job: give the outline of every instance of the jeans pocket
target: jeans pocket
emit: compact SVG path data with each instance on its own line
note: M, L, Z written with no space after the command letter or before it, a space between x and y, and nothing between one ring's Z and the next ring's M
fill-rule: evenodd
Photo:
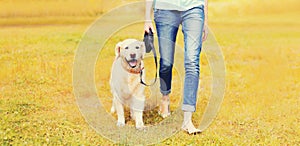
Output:
M154 21L156 21L159 14L160 9L159 11L159 9L155 9L153 10L154 14Z

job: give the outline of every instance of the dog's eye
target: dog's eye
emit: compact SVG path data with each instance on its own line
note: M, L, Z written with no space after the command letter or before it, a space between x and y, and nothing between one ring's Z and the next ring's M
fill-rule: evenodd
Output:
M129 47L125 47L126 51L128 48Z
M139 49L141 47L137 46L136 45L136 49Z

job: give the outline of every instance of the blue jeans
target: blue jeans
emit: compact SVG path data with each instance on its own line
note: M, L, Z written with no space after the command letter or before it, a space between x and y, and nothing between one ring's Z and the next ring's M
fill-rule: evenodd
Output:
M182 30L184 37L184 65L185 69L184 90L184 98L182 108L183 111L195 112L196 108L197 95L199 80L199 72L200 68L199 66L200 54L202 46L202 36L204 21L204 10L203 6L201 7L197 7L184 11L170 10L154 9L154 19L156 26L159 43L160 61L159 75L161 82L160 86L160 90L163 95L168 95L171 91L172 71L174 60L174 55L176 39L177 34L179 25L182 25Z

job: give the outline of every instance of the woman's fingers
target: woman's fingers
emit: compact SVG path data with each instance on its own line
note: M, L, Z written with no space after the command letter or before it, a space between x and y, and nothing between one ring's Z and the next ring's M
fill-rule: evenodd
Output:
M202 41L206 41L207 39L208 33L208 29L206 25L205 25L203 30L203 34Z
M155 33L154 28L152 22L153 21L148 21L150 22L145 22L144 28L145 32L149 33L150 32L150 28L154 34Z

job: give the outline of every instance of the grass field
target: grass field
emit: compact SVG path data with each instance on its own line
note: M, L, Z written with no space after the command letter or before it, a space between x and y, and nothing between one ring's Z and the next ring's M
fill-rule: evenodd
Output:
M216 119L209 128L200 135L190 136L183 132L179 133L157 145L300 145L300 18L300 3L296 0L288 0L283 4L279 1L263 0L265 1L235 0L215 0L210 3L209 25L213 32L223 51L226 67L226 90L222 106ZM84 32L93 21L107 11L121 4L125 4L130 1L116 1L112 2L91 0L61 1L14 0L0 0L0 144L5 145L40 145L44 144L55 145L111 145L112 143L98 134L86 123L77 106L72 87L72 67L77 46ZM143 30L143 24L136 24L118 32L106 44L98 59L96 66L96 86L106 109L110 108L111 96L108 84L110 67L114 57L113 48L118 41L129 37L140 38L142 34L130 30ZM204 108L211 91L211 76L206 57L202 53L201 68L201 90L199 94L198 109L194 117L194 123L199 124ZM174 91L171 96L171 109L178 108L181 84L179 78L174 70ZM145 120L146 124L158 123L162 119L155 114L149 114ZM153 72L148 71L147 76L152 76ZM179 39L182 39L182 35L178 35ZM182 47L182 40L178 43ZM127 124L134 124L130 120Z

